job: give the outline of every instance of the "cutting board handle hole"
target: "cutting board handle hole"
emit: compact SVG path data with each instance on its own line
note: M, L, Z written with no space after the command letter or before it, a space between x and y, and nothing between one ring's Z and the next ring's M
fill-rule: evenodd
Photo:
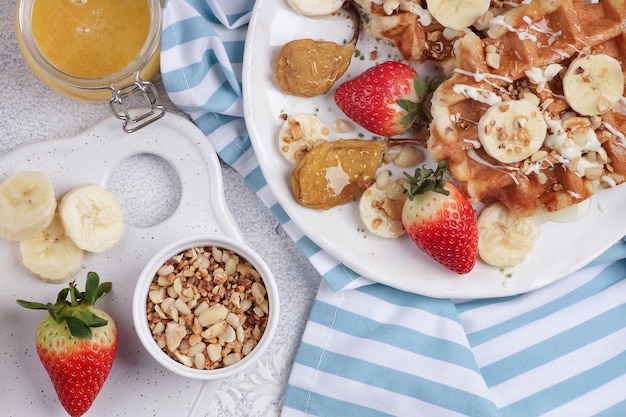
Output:
M133 227L144 228L155 226L168 218L174 213L180 202L181 194L181 183L177 172L169 162L157 155L146 153L141 153L129 157L121 161L115 166L107 180L106 188L118 198L123 209L126 224Z

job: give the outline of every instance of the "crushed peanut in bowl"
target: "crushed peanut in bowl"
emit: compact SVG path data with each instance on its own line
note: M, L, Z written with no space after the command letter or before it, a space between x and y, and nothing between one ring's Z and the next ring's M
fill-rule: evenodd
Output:
M252 364L266 349L277 327L278 315L278 298L276 285L270 270L261 258L243 243L223 236L206 235L189 237L170 245L157 254L144 269L138 281L133 300L133 318L136 330L143 345L156 360L172 372L195 379L212 379L225 377L238 372Z

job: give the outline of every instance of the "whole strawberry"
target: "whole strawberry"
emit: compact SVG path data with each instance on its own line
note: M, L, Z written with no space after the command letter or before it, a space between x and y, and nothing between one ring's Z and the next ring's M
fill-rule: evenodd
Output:
M416 169L414 176L405 174L409 180L405 185L405 192L408 197L403 207L402 216L402 222L407 233L419 248L443 266L459 274L466 274L472 270L476 262L478 250L478 237L475 212L472 206L460 189L450 182L446 181L449 176L445 161L441 161L435 171L423 167Z
M56 302L45 304L21 300L16 300L20 306L31 309L47 310L49 314L41 321L36 334L36 346L38 355L51 380L61 404L72 417L82 416L91 406L102 387L111 369L116 355L118 338L117 329L113 319L105 312L93 306L96 301L112 289L112 284L108 282L100 284L98 275L91 271L87 277L85 292L80 292L73 282L59 292ZM66 300L69 294L70 300Z
M371 132L383 136L391 136L403 133L412 127L417 118L424 110L420 104L427 93L429 88L412 67L396 61L389 61L370 68L356 77L341 84L336 90L334 97L336 104L349 118Z

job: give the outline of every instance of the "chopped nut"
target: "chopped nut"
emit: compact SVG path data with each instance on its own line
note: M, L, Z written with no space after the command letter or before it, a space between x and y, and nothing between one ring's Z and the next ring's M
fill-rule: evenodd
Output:
M218 334L218 339L220 339L227 343L230 343L236 340L236 333L234 329L229 325L227 325L224 331L219 335Z
M406 145L408 146L403 146L396 156L393 160L393 163L397 166L402 168L406 168L414 166L423 161L424 157L423 151L414 146Z
M207 348L207 353L209 357L209 360L213 362L217 362L222 359L222 355L221 354L222 350L220 345L218 344L209 344Z
M500 69L501 58L500 54L496 52L487 52L485 57L487 65L492 68L496 69Z
M198 317L199 323L205 327L207 327L221 321L225 320L228 314L228 309L224 305L220 304L215 304L202 312Z
M164 287L160 287L157 289L153 290L149 292L149 297L152 302L156 304L158 304L162 302L165 298L166 294L166 290Z
M266 289L258 272L253 266L230 250L214 247L200 247L187 250L171 258L160 268L153 278L148 297L146 316L155 341L169 356L186 366L201 369L215 369L231 365L239 361L257 345L267 325L267 317L270 308Z
M241 360L242 358L242 356L240 354L236 353L232 353L228 355L223 359L224 366L228 366L233 364Z
M165 264L157 271L157 275L166 277L174 271L174 266L171 264Z
M256 303L259 304L265 299L266 291L265 287L261 283L257 282L254 282L251 287L251 293L254 298Z
M171 321L166 324L165 334L167 345L168 350L171 352L175 352L179 346L186 334L185 328L176 322Z
M216 323L207 328L206 330L201 333L202 337L206 339L212 339L219 336L220 335L225 331L228 326L226 322L225 321L221 321L221 322Z
M589 180L595 180L601 178L604 173L604 171L602 167L592 167L585 169L584 173L586 178Z
M548 156L548 152L544 150L539 150L531 156L531 162L536 162L547 157Z
M198 369L204 369L206 364L205 362L206 362L204 354L200 352L198 352L194 357L194 367Z
M242 350L242 354L245 356L247 356L252 350L256 345L257 343L253 338L249 339L244 343Z

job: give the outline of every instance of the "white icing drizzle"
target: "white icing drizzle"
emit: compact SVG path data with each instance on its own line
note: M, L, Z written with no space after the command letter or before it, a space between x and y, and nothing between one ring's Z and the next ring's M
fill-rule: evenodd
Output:
M384 10L387 15L391 15L397 8L403 11L412 13L417 15L421 25L424 26L429 26L432 22L432 16L429 11L421 6L418 2L409 0L372 0L371 2L375 4L382 5Z
M601 177L602 181L611 187L616 187L617 185L617 184L610 176L606 175L605 175Z
M533 34L528 30L523 29L519 29L514 27L505 21L505 17L503 14L492 19L491 22L493 24L502 26L510 32L516 33L520 40L529 40L533 42L537 42L537 36Z
M521 18L524 22L528 24L529 28L537 32L546 34L550 36L548 40L548 45L552 45L558 38L562 34L561 30L557 32L554 31L549 28L545 19L545 18L537 23L533 22L529 16L525 16Z
M470 98L476 101L490 105L490 106L498 103L502 101L501 97L493 92L488 90L467 85L463 84L457 84L453 86L453 92L457 94L463 94L465 97Z
M458 112L454 114L449 115L451 116L450 117L451 122L456 123L457 123L461 120L461 116L459 112Z
M618 142L622 147L626 147L626 136L622 133L613 127L613 126L606 122L601 123L607 130L618 138Z
M573 138L568 135L562 125L562 121L557 119L553 119L544 113L545 119L552 133L548 134L544 143L550 149L556 150L560 154L556 156L558 161L568 167L573 159L578 159L576 166L576 174L581 177L585 176L585 172L588 168L603 167L603 163L589 160L586 156L587 153L592 151L605 154L605 152L600 143L594 130L589 128L579 132L572 132L577 137Z
M482 145L480 141L478 140L467 139L463 139L463 142L467 143L471 145L473 149L478 149L482 147Z
M509 84L513 83L513 80L511 78L507 77L480 71L476 72L471 72L463 69L455 68L454 72L473 77L476 82L484 81L490 78L497 79Z
M563 67L559 64L553 63L542 69L538 67L533 67L525 72L525 74L529 81L537 85L537 92L541 92L544 91L546 83L550 82L560 71Z
M530 164L526 170L524 172L525 175L528 175L532 173L538 174L543 168L544 163L551 167L555 166L554 165L548 157L545 157L535 162Z
M512 178L516 185L519 185L519 181L515 175L508 171L514 171L521 172L518 168L507 166L500 166L494 165L488 162L479 156L474 149L467 150L467 155L472 159L477 162L488 167L504 173L508 175Z
M553 51L560 55L560 57L564 60L569 58L570 56L571 55L566 52L559 49L553 48L552 49Z
M338 164L336 167L328 167L326 170L325 175L327 182L327 190L333 192L335 196L339 195L344 188L350 183L349 175L342 169L341 162L337 156Z
M518 4L519 3L512 2L510 1L506 2L502 2L502 4L513 8L520 7L518 6L530 4L532 0L523 0L523 1Z

